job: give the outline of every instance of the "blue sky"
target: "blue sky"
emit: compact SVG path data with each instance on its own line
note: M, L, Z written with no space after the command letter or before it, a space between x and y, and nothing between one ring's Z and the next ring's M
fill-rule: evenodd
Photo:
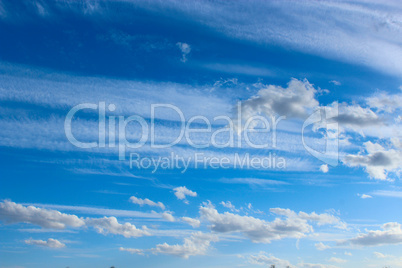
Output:
M402 164L401 126L402 92L402 11L399 1L319 1L187 1L0 1L0 200L0 267L271 267L306 267L313 268L402 266L401 168Z

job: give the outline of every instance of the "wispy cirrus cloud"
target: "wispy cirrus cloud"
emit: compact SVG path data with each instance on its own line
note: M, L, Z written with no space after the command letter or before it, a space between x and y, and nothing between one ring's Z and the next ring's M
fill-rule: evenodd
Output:
M51 209L55 209L63 211L67 211L74 212L86 215L86 214L91 215L113 216L120 217L132 217L143 218L160 219L162 214L156 213L149 213L131 210L113 209L96 207L80 206L59 205L51 204L46 204L34 203L32 204L25 204L28 205Z
M371 192L370 195L384 197L401 198L402 198L402 191L394 190L378 190Z
M347 165L352 167L359 166L364 167L369 175L374 179L385 180L390 179L389 175L392 174L399 176L401 171L402 159L402 152L399 148L385 149L382 145L369 141L364 144L367 154L346 155L343 161Z
M346 62L363 65L388 73L398 75L402 74L402 53L399 47L401 40L402 25L399 15L401 8L396 2L383 2L374 6L370 1L341 2L327 1L314 2L274 1L258 1L251 3L239 3L235 5L230 5L224 1L205 2L200 0L184 3L174 0L155 3L142 2L137 5L151 10L157 6L167 10L173 9L181 13L187 18L189 17L201 24L206 26L231 38L246 40L259 44L275 44L292 48L299 51ZM330 14L323 19L322 14Z
M261 77L271 77L279 75L277 70L269 69L269 68L252 65L244 64L240 64L218 63L208 63L206 64L202 64L201 67L211 70L226 73L234 74L247 75Z

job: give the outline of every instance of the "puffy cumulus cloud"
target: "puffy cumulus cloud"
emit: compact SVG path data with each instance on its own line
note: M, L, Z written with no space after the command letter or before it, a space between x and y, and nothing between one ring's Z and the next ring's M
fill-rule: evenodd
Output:
M343 161L347 166L356 167L364 167L367 172L371 178L382 180L387 180L388 174L390 173L394 173L399 176L400 171L401 173L402 161L402 151L400 148L392 149L385 149L382 145L369 141L364 144L367 154L362 154L360 153L356 155L349 154L344 157Z
M381 230L371 230L366 233L360 234L356 237L344 241L340 241L339 244L343 245L346 244L350 244L360 246L378 246L383 245L398 244L402 243L402 233L401 224L395 222L391 222L383 225Z
M207 221L211 224L210 228L214 231L222 233L234 232L238 232L242 233L252 241L259 243L269 243L273 240L277 240L285 238L302 238L307 233L313 232L313 227L307 223L310 221L314 221L320 225L322 224L339 223L339 219L329 216L331 215L315 214L316 213L309 214L302 212L298 214L288 209L278 209L280 208L271 209L272 212L278 215L286 216L286 219L278 218L270 222L249 216L243 216L227 212L223 213L219 213L211 203L206 204L205 203L200 208L200 212L201 218Z
M291 237L300 238L304 236L304 234L312 231L312 227L304 221L285 221L277 218L274 222L269 222L249 216L242 216L226 212L221 214L214 208L210 206L200 208L200 215L211 223L211 230L224 233L229 232L241 232L254 242L259 242L268 243L272 240L276 240L287 237Z
M327 114L327 118L339 124L340 131L351 131L363 134L365 131L373 135L376 133L373 128L381 125L385 125L384 119L368 107L363 107L357 104L350 105L346 103L339 104L335 102L326 106L321 106L316 98L318 90L306 80L291 79L286 88L274 85L268 85L258 91L257 94L244 101L234 109L237 116L241 111L241 123L238 118L234 118L235 126L239 132L245 129L247 120L257 115L274 116L286 116L286 118L296 118L305 119L315 109L320 107L325 109ZM314 125L315 130L328 125L322 126L323 120ZM252 121L247 127L256 127L257 123L257 117L256 120Z
M177 43L176 44L178 48L179 48L182 53L182 56L180 60L183 62L186 62L187 60L187 56L191 51L191 47L190 45L186 43L179 42Z
M236 109L236 114L241 113L241 126L243 128L248 119L253 116L261 114L268 116L276 116L276 115L289 117L304 118L308 115L308 112L319 105L318 101L314 98L317 91L306 79L302 81L293 78L288 84L286 88L280 87L282 86L270 85L266 86L266 88L260 89L256 95L242 102ZM239 121L234 125L239 125ZM238 131L242 131L243 129L238 129Z
M383 111L388 113L392 113L396 110L398 110L402 109L402 94L400 93L391 95L384 92L380 92L380 93L366 99L367 104L372 108L376 109L378 111Z
M316 222L319 226L323 225L332 224L336 224L338 227L343 228L345 223L341 222L339 218L333 215L326 213L320 214L314 213L316 212L308 213L310 214L301 211L297 213L289 209L275 208L271 208L270 211L278 215L282 215L287 217L290 218L299 218L303 220L306 220Z
M47 241L41 240L35 240L31 238L30 239L23 241L26 243L24 244L33 245L46 247L53 248L61 248L65 247L65 244L55 239L51 238L50 237Z
M201 255L205 255L209 249L211 242L217 242L219 239L217 235L212 234L208 233L196 232L189 237L184 239L183 244L170 245L166 243L155 245L157 247L145 250L125 248L120 248L120 250L138 254L142 254L146 251L150 252L154 254L163 254L175 256L187 259L191 256Z
M174 216L169 212L166 212L162 213L162 218L170 222L174 222L175 220Z
M181 219L182 221L187 223L194 228L198 228L199 227L201 222L200 221L200 220L188 217L181 217Z
M132 254L144 255L144 251L140 249L128 248L120 247L119 250L122 251L128 252Z
M223 200L220 204L224 207L230 209L232 211L239 212L239 210L235 208L235 206L229 201L225 202Z
M187 199L186 201L186 196L196 197L197 195L197 193L192 191L188 189L184 186L180 186L173 189L174 191L175 196L180 200L184 200L185 203L188 203Z
M146 227L147 226L142 226L142 229L137 229L136 226L131 224L127 222L121 225L115 217L104 217L102 218L87 218L85 221L88 226L92 226L96 229L98 233L105 234L109 234L107 233L122 235L127 238L132 237L138 237L151 235Z
M165 209L165 205L161 202L157 202L151 201L151 200L147 198L143 199L135 197L136 196L131 196L129 200L133 203L141 206L146 205L150 206L159 207L163 210Z
M0 202L0 220L6 223L20 223L20 222L33 224L44 228L63 229L67 227L82 227L86 223L80 218L75 215L66 214L55 210L45 209L32 206L24 206L8 200L4 201Z
M193 235L188 238L185 238L183 244L170 245L166 243L158 244L155 249L151 250L155 253L159 253L177 256L184 258L188 258L190 256L201 255L205 255L210 247L210 242L217 242L219 239L217 235L199 232L191 234Z
M376 134L373 130L373 127L377 127L381 125L385 125L383 119L376 113L369 108L361 106L357 104L350 105L346 103L340 103L334 102L324 107L325 107L326 116L328 120L338 123L338 127L340 132L349 131L356 132L363 135L367 132L373 135ZM327 125L320 125L323 123L327 123L327 121L320 121L315 124L315 129L322 127L327 127Z
M268 254L264 252L261 252L257 255L250 255L248 258L248 262L251 264L263 265L267 266L274 265L279 268L284 267L282 268L289 267L294 267L296 266L292 266L289 261L281 259L278 258L273 256L272 254Z
M353 105L350 105L343 103L339 105L339 115L334 119L339 123L341 127L350 129L355 131L359 131L364 128L367 127L377 126L382 124L381 118L374 112L368 108L364 108L357 104Z
M316 249L322 251L328 249L332 248L331 247L322 243L321 241L320 243L316 243L315 245Z
M324 164L320 166L320 170L321 172L326 173L329 171L328 164Z

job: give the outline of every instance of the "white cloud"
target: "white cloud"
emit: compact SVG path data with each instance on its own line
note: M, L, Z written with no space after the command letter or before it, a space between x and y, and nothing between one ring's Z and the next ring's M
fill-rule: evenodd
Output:
M342 85L340 84L342 83L336 80L332 80L329 82L335 85L338 86Z
M401 172L402 162L402 150L396 149L390 149L386 150L382 145L369 141L364 144L367 154L364 155L360 153L356 155L346 155L343 160L344 163L349 166L354 167L360 166L365 168L365 169L371 178L382 180L387 180L389 173L393 173L397 175Z
M204 67L204 68L220 72L228 73L233 74L243 74L252 76L263 77L270 77L275 76L275 72L273 70L263 67L253 65L243 64L232 64L212 63L208 63L201 66Z
M16 223L21 222L28 223L40 226L43 228L63 229L67 227L78 227L91 226L95 228L98 233L105 234L109 233L122 235L125 237L137 237L150 235L145 225L141 229L137 229L136 226L129 223L120 224L115 217L91 218L82 219L77 217L76 215L65 214L55 210L33 207L35 206L25 206L6 200L0 203L0 219L6 223Z
M7 13L3 5L4 5L2 1L0 1L0 18L5 19L7 17Z
M327 213L319 214L313 212L309 214L301 211L297 214L297 213L289 209L275 208L271 208L270 211L278 215L283 215L290 218L298 218L315 222L320 226L322 225L333 224L338 224L338 227L344 227L344 223L340 221L341 220L337 217L333 215Z
M239 212L239 210L235 208L235 207L230 201L224 202L223 200L220 204L224 207L228 208L232 211L237 212Z
M33 245L46 247L53 248L61 248L65 247L65 244L56 239L50 238L46 241L42 240L35 240L31 238L32 239L25 240L25 243L29 245Z
M178 244L174 245L170 245L166 243L158 244L154 250L153 248L153 253L158 253L171 255L178 256L184 258L188 258L189 256L202 255L206 254L210 246L210 242L215 242L219 240L217 235L212 234L208 234L200 232L196 232L190 237L184 239L184 243L180 245Z
M343 136L345 132L354 132L364 136L368 136L384 138L390 138L395 136L395 132L400 131L400 127L392 121L388 115L378 114L369 107L363 107L357 104L338 103L336 102L325 106L321 106L316 98L317 93L320 89L316 89L307 80L301 81L293 78L288 84L287 88L283 88L275 85L260 85L261 89L253 96L237 105L234 109L236 116L241 110L241 118L237 117L233 119L234 125L238 132L243 131L247 122L252 116L261 115L269 117L272 116L286 116L286 119L293 118L305 119L313 110L320 107L325 109L330 125L326 125L327 121L319 121L314 124L314 131L328 127L335 127ZM256 127L258 121L255 120L247 127L252 128Z
M402 109L402 93L390 95L385 92L380 92L373 96L366 99L367 104L372 108L376 109L378 111L384 111L388 113L392 113L396 110L398 110Z
M398 198L402 198L402 191L396 191L382 190L378 190L371 193L371 194L375 196L388 197Z
M402 233L401 224L395 222L391 222L383 225L381 230L371 230L366 233L362 233L355 237L344 241L340 241L339 244L350 244L360 246L376 246L396 244L402 244Z
M359 194L357 195L361 197L359 198L366 199L372 198L372 196L367 194L366 194Z
M249 216L243 216L227 212L220 214L213 205L209 203L200 207L200 212L201 218L207 220L211 225L210 227L213 231L222 233L237 232L243 233L247 237L253 242L269 243L273 240L277 240L285 238L302 238L307 233L313 232L313 227L307 223L310 221L314 222L319 225L328 224L338 224L340 223L339 219L328 214L317 214L313 213L309 214L302 212L298 214L290 210L276 208L269 210L278 215L286 216L286 219L277 218L273 221L270 222Z
M162 217L166 220L170 222L174 222L175 220L174 216L169 212L164 212L162 215Z
M181 217L181 220L187 223L194 228L198 228L199 227L201 222L200 221L200 220L188 217Z
M44 6L44 3L40 4L42 3L36 2L35 5L37 9L38 14L43 17L49 14L47 10Z
M316 249L322 251L328 249L332 248L331 247L322 243L321 241L320 243L316 243L315 245Z
M289 267L295 267L291 265L289 261L277 258L271 254L268 254L264 252L259 252L258 255L250 255L248 258L248 262L251 264L263 265L269 267L272 265L274 265L279 268L284 267L282 268Z
M155 245L157 247L145 250L125 248L120 248L120 250L138 254L143 254L146 250L154 254L163 254L175 256L180 257L186 259L190 257L190 256L205 255L210 248L211 242L216 242L219 240L218 236L210 233L195 232L190 237L184 238L184 243L180 244L170 245L166 243Z
M191 47L190 45L186 43L179 42L177 43L176 44L182 53L181 61L184 62L188 61L187 60L187 56L191 51Z
M382 258L394 257L391 255L386 255L382 253L378 252L373 252L374 256L377 258L384 259Z
M95 207L81 206L69 206L65 205L45 204L31 204L29 205L37 206L45 208L61 210L70 211L74 211L79 213L95 215L109 216L124 217L149 218L161 218L161 214L153 212L151 213L146 213L138 211L129 210L113 209Z
M128 248L120 247L119 250L122 251L128 252L132 254L144 255L144 251L140 249Z
M327 113L331 115L330 117L339 124L340 131L351 131L356 132L363 135L365 131L373 135L372 131L373 127L377 127L383 125L385 125L382 119L373 111L369 108L364 108L357 104L350 105L346 103L342 103L338 104L333 102L332 104L325 106Z
M401 31L400 6L398 1L385 1L373 4L373 1L356 1L352 2L336 1L305 2L283 1L257 1L250 3L244 3L240 2L235 5L230 5L224 1L192 1L184 3L176 0L168 0L166 1L143 1L135 2L135 5L148 9L152 12L162 13L166 16L190 18L192 22L204 25L229 37L254 42L260 45L278 45L301 52L319 56L339 61L367 66L383 72L399 75L402 73L402 53L399 47L402 39L400 35ZM76 5L68 4L68 8L79 12L91 14L102 11L101 5L87 1L82 5ZM0 16L7 17L4 9L0 12ZM322 14L329 14L324 21L322 18ZM179 42L178 47L182 50L181 46L186 43ZM266 14L271 14L267 18Z
M135 204L137 204L141 206L146 205L152 206L159 207L163 210L165 209L165 205L161 202L157 202L151 201L151 200L147 198L143 199L135 197L136 196L131 196L130 199L131 202Z
M226 212L222 214L218 213L218 211L210 205L201 207L200 210L201 217L211 223L210 227L213 231L222 233L231 232L240 232L242 233L254 242L258 242L269 243L273 240L281 239L287 237L302 238L304 234L312 231L312 227L304 221L285 221L277 218L274 222L269 222L249 216L242 216Z
M83 219L79 218L75 215L65 214L55 210L33 207L35 206L25 206L13 202L8 200L4 200L6 201L0 202L0 219L6 223L17 223L21 222L28 223L40 226L43 228L63 229L67 227L80 227L86 224Z
M280 86L270 85L258 91L256 95L242 102L240 107L242 119L241 126L243 128L248 119L256 115L262 114L268 116L277 116L275 115L290 117L302 118L306 117L309 111L318 106L318 102L315 98L316 91L313 86L307 80L301 81L293 78L288 84L286 89ZM240 111L238 111L239 107L235 107L237 115ZM237 121L234 126L239 125ZM244 129L238 129L239 132Z
M192 191L188 189L184 186L180 186L173 189L174 191L175 196L180 200L185 200L185 203L188 203L187 199L186 201L186 196L196 197L197 195L197 193Z
M344 254L348 256L352 256L352 253L350 252L346 252L345 250Z
M340 263L338 264L343 263L347 262L348 261L340 258L334 257L332 257L328 260L331 262Z
M320 166L320 171L324 172L322 173L327 173L329 171L328 164L324 164Z
M99 102L107 100L108 104L116 104L116 113L120 115L131 115L135 114L146 118L150 117L150 105L156 103L168 103L178 107L186 116L190 117L201 114L211 119L218 115L230 115L231 104L228 97L209 93L210 85L194 87L186 84L142 81L74 76L54 72L50 75L46 70L28 68L33 72L29 77L23 75L28 69L23 66L0 63L0 71L7 72L11 76L0 76L0 100L28 103L55 109L66 108L70 109L75 105L85 102L98 104ZM155 119L180 120L175 113L166 109L166 112L155 112ZM136 95L135 99L124 98L127 94ZM60 141L65 140L63 128L60 135ZM92 94L93 87L97 89L97 95ZM61 117L63 125L65 116Z
M88 226L92 226L96 229L98 233L105 234L105 235L109 233L114 234L122 235L127 238L132 237L138 237L151 235L148 230L145 226L142 226L142 229L137 229L135 225L127 222L123 224L120 224L115 217L104 217L102 218L87 218L85 221Z

